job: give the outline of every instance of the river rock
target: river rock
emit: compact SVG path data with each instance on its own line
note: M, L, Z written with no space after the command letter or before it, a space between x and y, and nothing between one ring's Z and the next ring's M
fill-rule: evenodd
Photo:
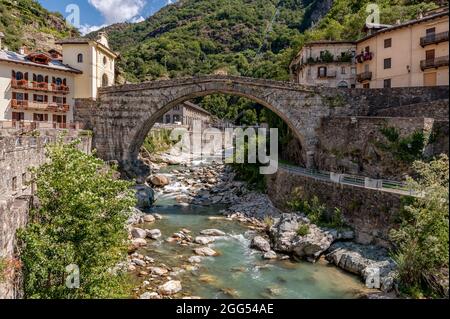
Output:
M206 245L215 241L215 238L210 236L197 236L194 240L195 243L203 245Z
M159 214L155 213L151 215L157 220L162 220L163 218L163 216Z
M194 249L194 251L197 255L204 256L216 256L219 254L216 251L208 247L202 247Z
M153 215L147 214L143 216L143 221L147 223L151 223L155 222L155 217Z
M193 264L197 264L202 262L202 257L198 256L191 256L190 258L189 256L189 260L188 258L189 263Z
M361 276L364 280L369 288L378 288L385 292L391 291L394 287L396 275L396 264L385 249L380 247L368 245L362 245L350 242L336 242L330 247L326 256L326 260L345 270Z
M177 293L181 291L182 290L182 286L180 281L171 280L158 287L158 292L163 295L172 295Z
M161 237L162 235L161 231L158 229L148 229L146 232L146 236L152 239L156 239L155 240Z
M143 267L146 266L146 262L142 260L137 258L133 258L132 261L135 265Z
M151 176L149 180L150 180L151 184L157 187L162 187L168 185L170 182L168 178L164 175L157 174L159 175L155 175Z
M168 273L168 270L164 268L158 267L150 267L149 269L152 275L156 275L160 276L164 275Z
M154 201L154 191L149 187L145 185L136 185L134 188L136 192L137 206L139 208L143 209L150 208L152 205Z
M292 242L291 248L294 255L301 258L306 258L308 261L313 262L317 260L323 252L324 252L329 248L336 238L335 236L336 232L331 231L323 230L315 225L311 224L309 226L309 233L304 236L296 236Z
M143 238L136 238L132 240L131 248L130 246L129 250L130 252L134 251L147 244L147 241Z
M264 252L269 252L271 249L270 244L267 240L260 236L255 236L252 240L250 246Z
M263 258L268 260L277 259L277 254L273 251L271 250L267 252L263 255Z
M146 292L141 295L140 295L139 299L161 299L161 297L158 293L154 292Z
M200 234L206 236L224 236L226 235L225 232L222 231L217 229L206 229L201 231Z
M135 238L145 238L147 235L146 231L144 229L138 228L134 227L136 228L132 228L131 233L132 237Z

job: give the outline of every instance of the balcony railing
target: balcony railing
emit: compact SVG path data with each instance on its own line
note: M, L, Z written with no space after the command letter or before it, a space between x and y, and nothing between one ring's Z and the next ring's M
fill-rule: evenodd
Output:
M421 61L420 64L421 69L424 70L432 68L438 68L444 66L448 66L449 64L449 57L448 55L446 56L439 57L432 59L426 59Z
M357 75L357 80L358 82L369 81L372 79L372 72L363 72Z
M69 105L65 104L61 104L49 102L38 102L34 101L18 100L14 99L12 100L11 101L11 108L16 109L29 110L46 111L55 112L59 112L64 113L69 111Z
M355 57L355 58L358 63L362 63L366 61L372 60L374 56L375 55L371 52L363 52Z
M420 41L420 45L423 47L431 44L435 44L443 42L449 41L449 33L448 31L444 31L446 32L435 33L427 35L428 36L421 37Z
M12 120L0 120L0 129L23 129L32 130L41 128L44 129L52 128L59 129L84 129L84 125L82 123L76 122L63 123L53 122L26 121L20 120L22 121Z
M70 90L68 86L62 84L58 85L54 83L38 82L29 81L25 80L15 80L13 79L11 83L11 87L15 89L25 89L39 91L53 92L63 94L67 94L71 91Z

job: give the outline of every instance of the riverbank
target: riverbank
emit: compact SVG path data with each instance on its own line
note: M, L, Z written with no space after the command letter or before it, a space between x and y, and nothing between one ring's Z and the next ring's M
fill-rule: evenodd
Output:
M221 287L220 280L211 274L203 274L202 268L213 268L214 259L225 258L222 247L233 246L235 250L243 249L254 259L255 267L294 267L299 260L308 260L310 264L302 262L301 266L322 271L324 279L327 272L333 270L339 274L345 284L355 290L352 294L344 290L337 293L347 298L373 297L380 294L380 290L365 288L362 282L339 272L333 265L359 277L365 282L370 282L373 287L380 287L383 292L393 291L394 264L385 250L370 246L363 246L352 243L353 233L349 231L340 231L320 228L312 224L302 213L293 213L287 214L277 209L266 195L249 190L244 182L236 181L232 169L221 164L193 165L171 159L171 166L167 167L161 159L157 165L151 163L154 172L146 181L155 188L156 206L147 213L136 212L130 227L130 236L132 243L127 267L134 277L138 286L134 292L134 296L143 299L212 297L211 295L197 296L191 294L192 291L206 291L217 296L237 298L247 298L240 293L240 287L227 291L227 286ZM174 218L181 219L195 211L209 211L208 216L200 217L193 213L194 218L213 228L204 228L191 224L189 229L181 224L174 228L163 212L178 211ZM200 285L217 287L217 289L197 287ZM307 233L298 232L307 227ZM332 294L324 297L339 298ZM268 294L267 298L280 297ZM239 245L235 245L234 241L240 241ZM162 257L161 261L154 256ZM275 289L283 289L282 285ZM300 272L296 277L302 277ZM216 210L211 214L210 209ZM313 285L311 289L318 289Z

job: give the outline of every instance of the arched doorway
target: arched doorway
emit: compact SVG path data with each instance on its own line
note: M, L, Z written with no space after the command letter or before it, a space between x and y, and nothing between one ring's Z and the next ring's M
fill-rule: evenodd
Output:
M107 74L103 74L102 79L102 87L106 87L109 86L109 80Z

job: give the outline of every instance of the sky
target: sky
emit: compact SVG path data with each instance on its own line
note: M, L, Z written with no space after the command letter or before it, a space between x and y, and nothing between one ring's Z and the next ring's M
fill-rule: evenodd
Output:
M162 7L168 4L176 2L176 0L37 0L41 5L50 11L55 12L59 12L64 16L69 19L72 24L79 28L80 32L84 34L94 31L100 28L114 23L123 22L137 22L141 21L155 13ZM79 8L79 19L77 19L78 8Z

